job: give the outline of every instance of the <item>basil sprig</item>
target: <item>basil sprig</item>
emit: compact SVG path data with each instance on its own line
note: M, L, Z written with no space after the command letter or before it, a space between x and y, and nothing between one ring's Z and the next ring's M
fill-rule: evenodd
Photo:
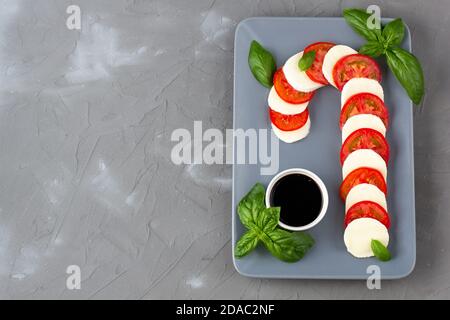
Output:
M253 40L250 46L248 58L248 62L250 69L256 80L264 86L270 88L272 84L273 75L276 70L276 65L275 60L271 53L261 46L257 41Z
M314 244L314 240L309 234L301 232L289 232L278 227L278 223L280 215L280 208L276 207L266 208L264 199L265 197L265 191L262 184L256 183L249 192L238 204L238 213L241 223L248 229L236 243L234 254L236 258L241 258L245 256L255 249L260 242L264 245L267 250L274 256L279 259L286 262L295 262L301 259Z
M359 51L361 53L375 58L381 56L385 56L389 67L405 90L410 98L415 104L419 104L423 97L425 91L424 86L424 77L422 68L417 58L412 54L399 47L404 37L404 26L403 22L400 18L393 20L380 29L371 29L367 26L367 22L371 15L360 9L344 9L343 15L348 24L360 35L365 38L368 42L361 47Z
M386 262L384 261L388 261L391 259L391 255L387 248L378 240L374 240L374 238L371 242L371 248L375 256L376 257L381 261Z
M315 59L316 52L317 51L313 50L302 55L301 59L299 59L298 66L301 71L305 71L309 69L313 63Z

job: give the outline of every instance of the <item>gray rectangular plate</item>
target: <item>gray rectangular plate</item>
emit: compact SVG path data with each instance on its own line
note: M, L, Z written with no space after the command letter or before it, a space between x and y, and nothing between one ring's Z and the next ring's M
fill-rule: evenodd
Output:
M381 276L384 280L406 277L414 269L416 253L414 191L413 138L412 103L391 72L383 65L383 77L382 84L385 91L385 101L390 113L390 123L387 136L390 146L391 156L388 169L388 209L391 217L390 240L389 248L393 256L391 261L382 263L373 258L365 259L356 259L347 253L343 240L343 230L344 206L339 197L338 189L342 178L339 156L341 134L338 124L340 108L340 93L330 86L319 89L309 106L312 125L310 134L305 140L292 144L280 143L280 171L292 167L300 167L308 169L319 175L327 186L330 198L330 204L324 220L310 231L316 241L315 246L301 261L291 264L277 260L261 247L242 259L234 259L234 264L238 272L246 276L266 278L366 279L368 275L367 270L368 266L376 264L381 268ZM270 128L267 112L267 100L268 90L259 84L253 77L249 69L247 59L250 42L255 39L274 54L279 67L290 57L312 42L327 41L359 48L364 41L347 25L343 18L301 18L261 17L246 19L237 26L235 37L234 91L234 129ZM239 201L257 181L262 182L266 187L272 176L260 176L260 165L235 165L233 167L232 216L232 231L233 251L236 240L245 232L236 214L236 206ZM403 46L406 50L411 50L411 36L407 29Z

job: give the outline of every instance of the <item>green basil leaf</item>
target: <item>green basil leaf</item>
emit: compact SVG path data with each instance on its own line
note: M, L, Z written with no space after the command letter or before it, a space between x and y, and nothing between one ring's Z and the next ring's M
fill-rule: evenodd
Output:
M315 241L308 234L299 232L291 233L277 227L280 215L280 208L276 207L266 208L264 199L265 197L265 190L262 184L256 183L243 199L238 203L238 214L242 224L249 230L236 242L234 255L238 258L245 256L255 248L260 240L265 246L274 256L283 261L290 262L294 262L300 260L313 245Z
M315 50L313 50L303 54L303 55L299 61L298 64L298 66L301 71L305 71L309 69L313 63L315 58L316 53Z
M382 45L379 42L375 41L370 41L365 44L359 49L359 53L362 54L367 55L374 58L378 57L383 53L384 49Z
M343 16L348 24L360 35L369 41L380 41L382 38L381 34L381 30L377 29L371 29L367 26L367 22L370 17L368 13L363 10L359 9L353 9L349 8L343 10Z
M400 45L404 37L404 25L402 19L398 18L390 22L385 26L384 27L382 33L384 40L385 47L395 46Z
M267 238L262 239L265 246L271 253L273 255L279 259L286 262L295 262L303 258L306 253L313 245L314 241L309 235L302 233L291 233L285 230L278 228L268 233L267 234Z
M257 220L260 213L262 211L265 209L265 201L264 203L265 195L265 189L263 185L259 183L256 183L243 199L242 198L238 205L238 214L241 222L246 228L251 229L257 226Z
M278 207L269 207L271 208L266 208L260 211L259 215L256 218L256 226L262 231L267 233L273 230L277 227L279 221L280 215L280 208Z
M265 190L263 185L259 183L256 183L249 192L238 204L238 214L243 225L249 229L257 229L261 232L265 232L272 231L277 226L280 215L280 208L276 207L266 208L265 203Z
M241 237L236 244L234 252L234 256L238 258L241 258L245 256L250 253L253 249L255 249L259 241L256 231L250 230L245 233Z
M388 261L391 259L391 255L387 248L378 240L372 240L371 243L371 247L374 254L380 261Z
M248 57L248 61L250 69L255 78L259 82L264 86L268 88L272 87L272 81L273 75L276 70L276 64L274 59L271 53L261 46L257 41L253 40L251 43Z
M419 104L424 94L424 77L422 68L418 60L414 55L403 49L398 47L391 47L386 51L387 61L389 67L406 91L411 100L416 104Z

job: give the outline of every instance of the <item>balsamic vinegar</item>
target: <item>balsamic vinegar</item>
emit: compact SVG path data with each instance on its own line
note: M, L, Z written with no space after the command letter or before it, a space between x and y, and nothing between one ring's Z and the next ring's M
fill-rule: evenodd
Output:
M322 208L322 194L320 189L316 182L308 176L301 174L289 174L279 179L272 188L270 196L270 205L274 207L281 207L280 216L280 221L285 224L294 227L304 226L314 221L318 216Z

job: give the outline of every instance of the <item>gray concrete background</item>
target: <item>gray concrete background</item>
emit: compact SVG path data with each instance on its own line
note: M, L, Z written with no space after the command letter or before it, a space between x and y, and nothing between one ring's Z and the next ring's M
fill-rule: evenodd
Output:
M0 298L9 299L61 298L68 299L248 298L274 299L329 298L450 298L450 119L449 60L450 1L441 0L423 1L258 1L240 0L158 1L54 0L24 1L0 0ZM231 171L229 166L175 166L170 162L171 132L176 128L184 127L192 130L194 120L202 120L204 127L230 128L232 124L233 35L236 24L244 18L254 16L340 16L343 7L379 4L385 16L402 17L411 27L414 51L423 63L426 75L427 92L424 102L415 112L415 140L417 227L417 264L414 272L406 279L382 282L382 290L367 291L364 281L295 281L249 279L238 275L232 264L230 239ZM66 9L69 4L78 4L82 11L82 31L70 31L65 27ZM82 290L67 290L65 269L72 264L80 265L82 273Z

